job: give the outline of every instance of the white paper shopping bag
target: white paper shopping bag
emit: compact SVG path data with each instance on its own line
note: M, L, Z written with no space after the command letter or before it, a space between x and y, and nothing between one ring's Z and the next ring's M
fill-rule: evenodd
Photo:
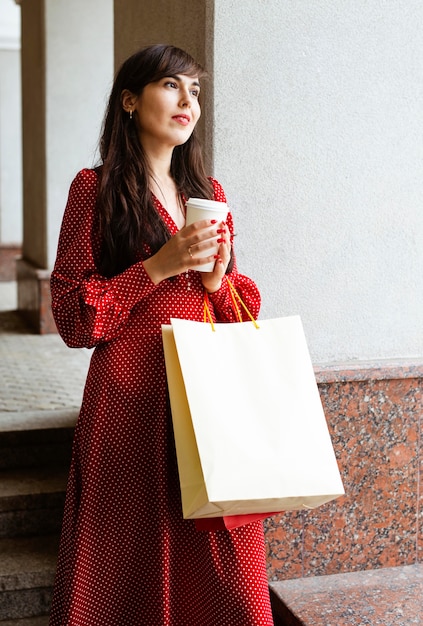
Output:
M298 316L261 321L258 329L250 322L214 325L214 331L209 324L178 319L171 319L171 325L162 327L165 356L177 454L184 518L195 518L289 510L318 506L343 494L344 490L326 422L301 321Z

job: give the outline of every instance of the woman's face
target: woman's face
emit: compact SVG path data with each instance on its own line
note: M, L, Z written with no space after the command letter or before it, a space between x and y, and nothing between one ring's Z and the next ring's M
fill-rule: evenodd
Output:
M199 99L200 85L197 77L182 75L166 77L156 82L147 84L140 95L136 99L134 106L141 142L145 150L166 147L173 149L175 146L184 144L190 137L201 114Z

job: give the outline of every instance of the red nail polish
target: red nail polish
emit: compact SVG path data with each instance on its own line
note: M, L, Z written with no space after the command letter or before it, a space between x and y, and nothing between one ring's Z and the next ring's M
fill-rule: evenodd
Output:
M219 259L220 258L219 255L215 254L217 255L214 255L215 260L216 259Z
M225 239L223 238L219 238L218 240L217 238L217 243L225 243Z
M217 222L217 220L213 219L211 220L211 224L216 224Z
M226 234L226 230L224 229L219 229L218 228L217 233L222 234Z

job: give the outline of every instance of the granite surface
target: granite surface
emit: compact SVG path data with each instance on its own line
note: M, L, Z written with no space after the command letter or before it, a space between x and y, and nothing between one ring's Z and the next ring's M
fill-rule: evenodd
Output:
M422 409L423 366L421 362L380 364L350 367L341 371L322 369L316 372L320 394L345 488L346 495L316 509L298 512L282 513L265 521L269 580L281 580L414 564L422 558L422 499L420 480L423 461L420 448Z
M319 365L314 368L316 379L318 383L331 382L350 381L391 380L409 378L423 378L423 364L422 359L405 359L366 361L357 360L342 364Z
M423 585L423 564L344 574L333 576L324 576L271 583L271 591L276 597L289 611L286 623L319 626L410 626L414 624L423 624L423 609L422 605Z

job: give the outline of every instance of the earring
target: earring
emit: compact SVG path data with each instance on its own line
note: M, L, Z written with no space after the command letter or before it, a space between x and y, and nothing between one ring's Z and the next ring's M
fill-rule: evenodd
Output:
M132 108L129 113L129 117L131 121L133 118L133 113Z

